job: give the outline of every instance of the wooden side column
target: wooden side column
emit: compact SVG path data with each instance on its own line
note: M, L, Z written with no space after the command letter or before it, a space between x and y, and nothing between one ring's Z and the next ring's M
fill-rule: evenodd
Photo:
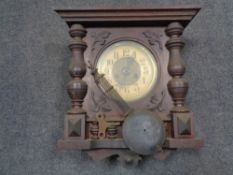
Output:
M64 133L66 141L68 139L85 139L85 130L86 112L83 110L82 105L84 99L87 93L87 89L88 87L86 82L82 80L82 79L86 73L86 66L84 60L84 52L87 46L85 42L82 40L85 36L86 35L86 31L83 26L78 24L75 24L71 26L69 33L72 39L70 44L69 47L71 49L72 55L71 63L69 68L69 72L71 76L73 79L68 83L67 87L67 91L71 99L72 107L68 112L65 118L65 131Z
M87 93L87 86L86 82L82 80L82 79L86 73L86 66L84 60L84 52L87 46L85 42L81 39L86 36L86 30L82 27L84 26L77 24L73 24L75 25L72 25L69 32L71 37L72 37L71 42L69 46L72 52L72 58L71 63L69 68L69 72L71 76L73 79L68 83L67 90L70 97L71 98L72 106L71 110L68 111L69 114L74 114L85 113L85 112L82 108L83 99L84 99Z
M188 84L186 80L182 77L184 75L185 71L185 67L184 62L181 57L181 50L184 46L184 43L180 37L182 34L184 29L180 23L174 22L169 25L166 30L166 34L171 38L167 41L166 46L168 49L170 54L169 58L168 71L172 78L168 83L168 89L171 96L174 102L174 106L172 110L172 112L188 112L188 110L184 105L184 100L188 90Z
M169 51L169 56L168 71L172 78L171 79L168 83L167 87L170 94L174 103L173 107L171 110L171 114L173 122L174 133L174 137L176 138L180 138L193 137L194 135L193 120L192 122L193 115L188 109L185 105L185 103L184 103L186 95L188 91L188 85L187 81L183 78L183 76L185 72L185 65L183 60L181 56L181 51L184 46L184 42L182 40L180 36L182 35L184 29L182 25L181 24L177 22L172 22L174 23L169 24L165 31L167 33L166 34L171 38L167 41L166 46Z

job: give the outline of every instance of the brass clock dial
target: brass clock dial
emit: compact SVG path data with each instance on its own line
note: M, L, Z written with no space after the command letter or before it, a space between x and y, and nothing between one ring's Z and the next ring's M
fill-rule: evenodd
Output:
M158 77L158 66L154 56L149 49L148 49L143 45L138 42L134 41L126 40L128 41L119 41L114 43L106 48L100 55L98 59L96 67L99 74L104 74L105 79L112 85L115 90L121 97L121 98L127 102L132 102L141 99L147 95L151 90L154 86L157 81Z

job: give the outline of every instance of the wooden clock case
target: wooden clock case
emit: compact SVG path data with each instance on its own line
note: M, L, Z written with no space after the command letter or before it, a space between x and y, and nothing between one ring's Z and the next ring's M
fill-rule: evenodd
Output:
M66 22L70 28L69 33L71 37L71 42L69 46L72 53L72 57L69 72L72 78L67 87L68 93L71 99L72 107L67 113L65 117L64 134L64 138L58 141L58 147L62 149L75 149L86 150L93 159L101 159L116 155L122 155L128 148L122 137L122 125L125 118L120 108L110 99L103 94L93 78L93 74L98 57L104 49L114 42L125 40L132 40L140 43L150 50L155 57L159 68L159 79L151 92L146 97L139 101L129 104L132 109L144 109L149 110L159 115L163 122L166 129L166 138L161 150L154 155L156 158L163 159L172 150L180 148L197 148L203 145L203 139L196 138L194 128L193 113L189 111L184 102L188 89L188 83L183 77L185 70L185 66L181 56L181 49L185 46L181 36L184 29L201 8L192 6L186 6L184 7L176 7L145 9L103 9L69 10L55 10ZM105 116L98 120L100 114ZM104 132L104 135L99 135L100 131Z

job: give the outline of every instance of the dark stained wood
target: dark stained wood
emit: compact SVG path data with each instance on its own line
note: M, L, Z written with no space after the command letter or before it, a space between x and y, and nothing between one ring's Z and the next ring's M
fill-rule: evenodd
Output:
M64 137L66 140L70 140L74 139L79 140L84 140L86 136L85 137L86 113L82 107L83 99L85 98L87 91L87 83L84 81L82 79L86 73L86 66L84 60L84 52L87 46L85 42L81 39L86 36L86 30L82 27L84 26L77 24L73 24L75 25L72 25L69 32L72 39L70 44L69 47L72 53L71 64L70 62L69 72L72 79L68 84L67 87L67 91L71 99L72 107L67 113L65 117L64 126Z
M187 112L188 110L184 105L184 100L188 90L188 84L186 80L182 77L184 75L185 71L185 67L183 59L181 57L181 49L183 48L184 44L184 43L180 37L182 34L184 29L182 25L181 24L177 22L172 22L174 23L169 24L167 28L166 29L166 34L171 38L167 41L166 46L169 51L169 56L168 71L172 78L168 83L168 89L171 96L174 102L174 105L172 109L173 112Z
M156 84L148 95L139 101L134 102L129 104L130 108L140 110L148 110L158 114L164 123L166 130L166 140L160 153L156 156L159 160L167 157L169 151L166 149L183 148L196 148L203 145L203 140L196 138L194 127L193 115L184 104L185 99L188 89L188 84L183 78L185 71L185 65L181 55L181 51L184 45L181 36L186 26L198 12L200 8L196 6L181 6L177 7L169 7L145 9L101 9L55 10L66 22L70 28L69 33L72 39L70 46L72 57L69 73L73 78L68 85L68 93L72 101L72 107L65 118L65 125L64 138L58 141L58 147L62 149L73 149L90 150L89 154L95 159L101 159L117 154L122 156L128 150L122 138L122 125L125 119L124 113L121 110L111 99L106 97L95 82L93 75L98 58L105 48L118 41L125 40L132 40L140 43L150 50L153 55L158 65L159 73L159 78ZM98 114L104 114L104 120L97 120ZM135 160L139 157L136 156Z
M55 10L67 23L69 25L76 23L82 24L87 27L93 27L118 26L116 27L125 26L167 26L171 22L175 21L180 22L185 27L193 18L197 14L201 7L195 6L175 6L173 7L163 7L147 9L105 9L82 9L76 10L68 9L70 10L59 9Z
M84 52L87 46L85 42L81 39L86 35L86 30L84 29L82 25L75 24L71 26L70 31L69 33L72 38L71 42L69 46L71 50L72 54L71 65L70 63L69 72L70 74L73 79L68 83L67 88L68 93L72 101L72 109L67 113L72 114L85 113L82 108L82 103L84 98L85 98L87 91L87 86L86 82L82 80L83 77L86 73L86 66L84 60Z
M123 140L124 139L111 140L113 139L99 140L90 140L70 139L60 139L58 142L58 147L61 149L80 149L84 150L97 149L103 149L107 148L118 149L124 149L128 148L125 144Z
M173 125L173 136L176 138L195 138L193 115L185 105L184 103L188 90L188 83L183 77L185 70L185 64L181 56L181 50L184 46L184 42L181 38L184 28L181 24L177 22L172 22L174 23L169 24L165 31L168 36L170 37L166 44L169 51L169 56L168 71L172 78L167 84L168 90L172 98L174 104L171 110L170 114L172 119ZM195 140L191 142L195 144ZM181 144L182 146L182 141Z
M167 138L165 142L165 147L173 149L171 148L198 148L203 147L204 143L203 139L195 138L190 138L186 139L182 138L178 139L171 138Z

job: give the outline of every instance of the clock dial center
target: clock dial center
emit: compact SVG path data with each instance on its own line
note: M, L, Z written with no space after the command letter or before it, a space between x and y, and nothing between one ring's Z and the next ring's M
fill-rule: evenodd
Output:
M133 57L123 57L118 60L113 64L113 68L112 71L113 77L119 85L125 86L133 84L139 80L140 76L141 73L139 64L135 60Z

